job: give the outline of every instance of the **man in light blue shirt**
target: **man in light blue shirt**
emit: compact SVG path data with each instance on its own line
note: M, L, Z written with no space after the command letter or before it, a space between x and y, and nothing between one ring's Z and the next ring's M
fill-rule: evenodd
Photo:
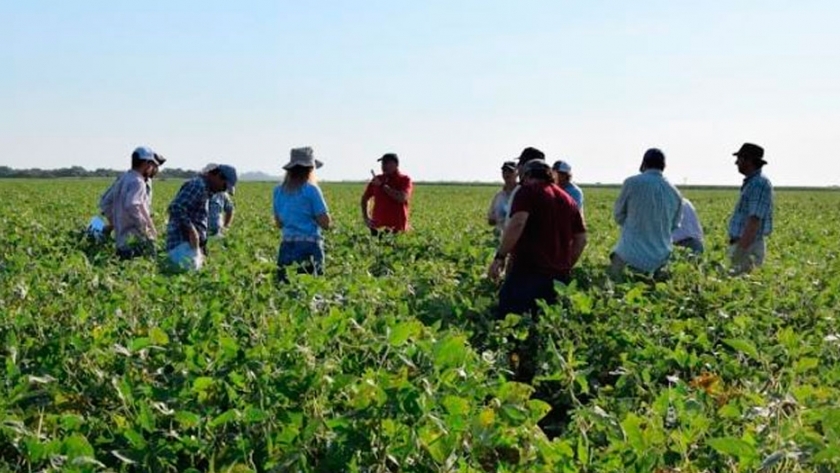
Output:
M576 203L580 211L583 212L584 204L584 197L582 189L574 183L572 181L572 169L569 163L561 160L554 163L552 167L555 179L555 183L571 196Z
M614 219L621 227L621 236L611 255L610 275L619 279L625 268L647 273L654 273L665 265L672 251L671 234L678 228L681 218L682 198L678 190L664 177L665 155L660 149L652 148L645 152L639 174L626 179L614 207Z
M728 254L731 260L733 273L738 274L748 272L763 263L766 250L765 238L771 234L773 229L773 187L768 178L762 174L762 167L768 163L764 160L764 149L754 143L744 143L740 149L734 153L739 172L745 176L741 189L741 194L729 222L728 230L729 236L729 247Z

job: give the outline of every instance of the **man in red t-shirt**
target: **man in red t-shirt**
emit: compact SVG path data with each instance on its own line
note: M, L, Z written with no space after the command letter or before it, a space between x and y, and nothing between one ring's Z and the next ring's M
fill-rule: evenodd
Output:
M512 259L499 295L499 315L503 317L509 313L524 314L536 311L536 300L542 299L550 303L555 301L554 281L570 282L572 268L578 260L587 242L584 220L574 200L553 182L550 166L544 160L531 160L523 165L524 181L511 203L510 218L503 232L499 248L488 272L491 279L498 280L509 254Z
M403 232L409 228L408 207L413 188L410 177L399 172L399 157L393 153L387 153L380 158L382 174L373 176L373 178L367 186L361 200L361 210L365 224L374 236L382 230L392 232ZM373 199L372 217L368 204Z

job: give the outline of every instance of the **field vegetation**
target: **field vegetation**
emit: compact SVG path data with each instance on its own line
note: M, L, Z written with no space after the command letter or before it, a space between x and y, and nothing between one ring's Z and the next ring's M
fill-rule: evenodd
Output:
M271 221L271 183L244 183L237 188L235 224L225 238L211 241L206 267L197 274L166 274L156 259L117 261L111 248L88 242L81 232L108 180L0 181L0 471L45 471L556 472L832 472L840 466L840 192L780 191L776 197L776 230L769 241L767 265L749 276L730 278L725 265L726 222L738 190L687 190L707 234L707 251L699 263L678 252L665 282L637 280L615 285L604 276L608 253L619 235L610 213L618 189L588 189L586 211L590 240L571 287L559 286L560 302L545 309L537 327L546 337L534 386L508 382L509 350L528 334L528 321L515 316L494 320L495 287L484 276L496 245L484 214L496 187L419 185L414 192L411 233L377 240L365 232L358 212L361 184L322 184L336 224L326 237L327 263L325 277L296 276L280 287L273 280L279 236ZM165 231L165 210L180 181L157 182L153 205L159 233Z

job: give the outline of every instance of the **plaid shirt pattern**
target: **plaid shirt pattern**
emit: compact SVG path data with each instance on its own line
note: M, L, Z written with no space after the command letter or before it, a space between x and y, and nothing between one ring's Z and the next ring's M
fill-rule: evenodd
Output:
M198 176L184 183L169 206L169 219L167 227L166 246L168 252L180 244L189 241L188 231L190 224L198 231L200 242L206 241L208 220L208 201L210 197L210 191L203 176Z
M741 194L730 220L728 230L730 238L739 238L742 234L749 217L755 216L761 220L758 237L762 237L771 234L773 227L773 191L771 182L758 171L744 179L741 189Z

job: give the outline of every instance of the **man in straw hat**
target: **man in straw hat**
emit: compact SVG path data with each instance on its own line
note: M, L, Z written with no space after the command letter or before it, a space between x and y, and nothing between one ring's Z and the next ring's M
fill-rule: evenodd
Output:
M409 176L401 173L399 169L399 157L394 153L386 153L380 158L382 174L377 175L372 171L373 177L367 186L361 200L361 209L364 222L374 236L383 230L390 232L403 232L409 228L409 203L413 188L412 182ZM372 213L369 207L369 203L373 199L373 206Z
M738 274L751 271L755 266L763 265L766 249L765 237L771 234L773 227L773 188L769 179L762 174L762 167L768 163L764 160L764 149L752 143L745 143L734 154L739 173L745 176L741 188L740 196L729 222L728 232L729 236L729 256L731 260L733 273Z
M323 194L315 181L314 170L324 164L315 158L312 147L292 148L290 161L282 167L287 172L283 182L274 188L273 195L273 212L277 228L281 230L282 234L277 260L279 281L287 281L286 268L297 264L299 272L314 274L323 274L325 257L322 230L328 230L331 225L331 218Z

